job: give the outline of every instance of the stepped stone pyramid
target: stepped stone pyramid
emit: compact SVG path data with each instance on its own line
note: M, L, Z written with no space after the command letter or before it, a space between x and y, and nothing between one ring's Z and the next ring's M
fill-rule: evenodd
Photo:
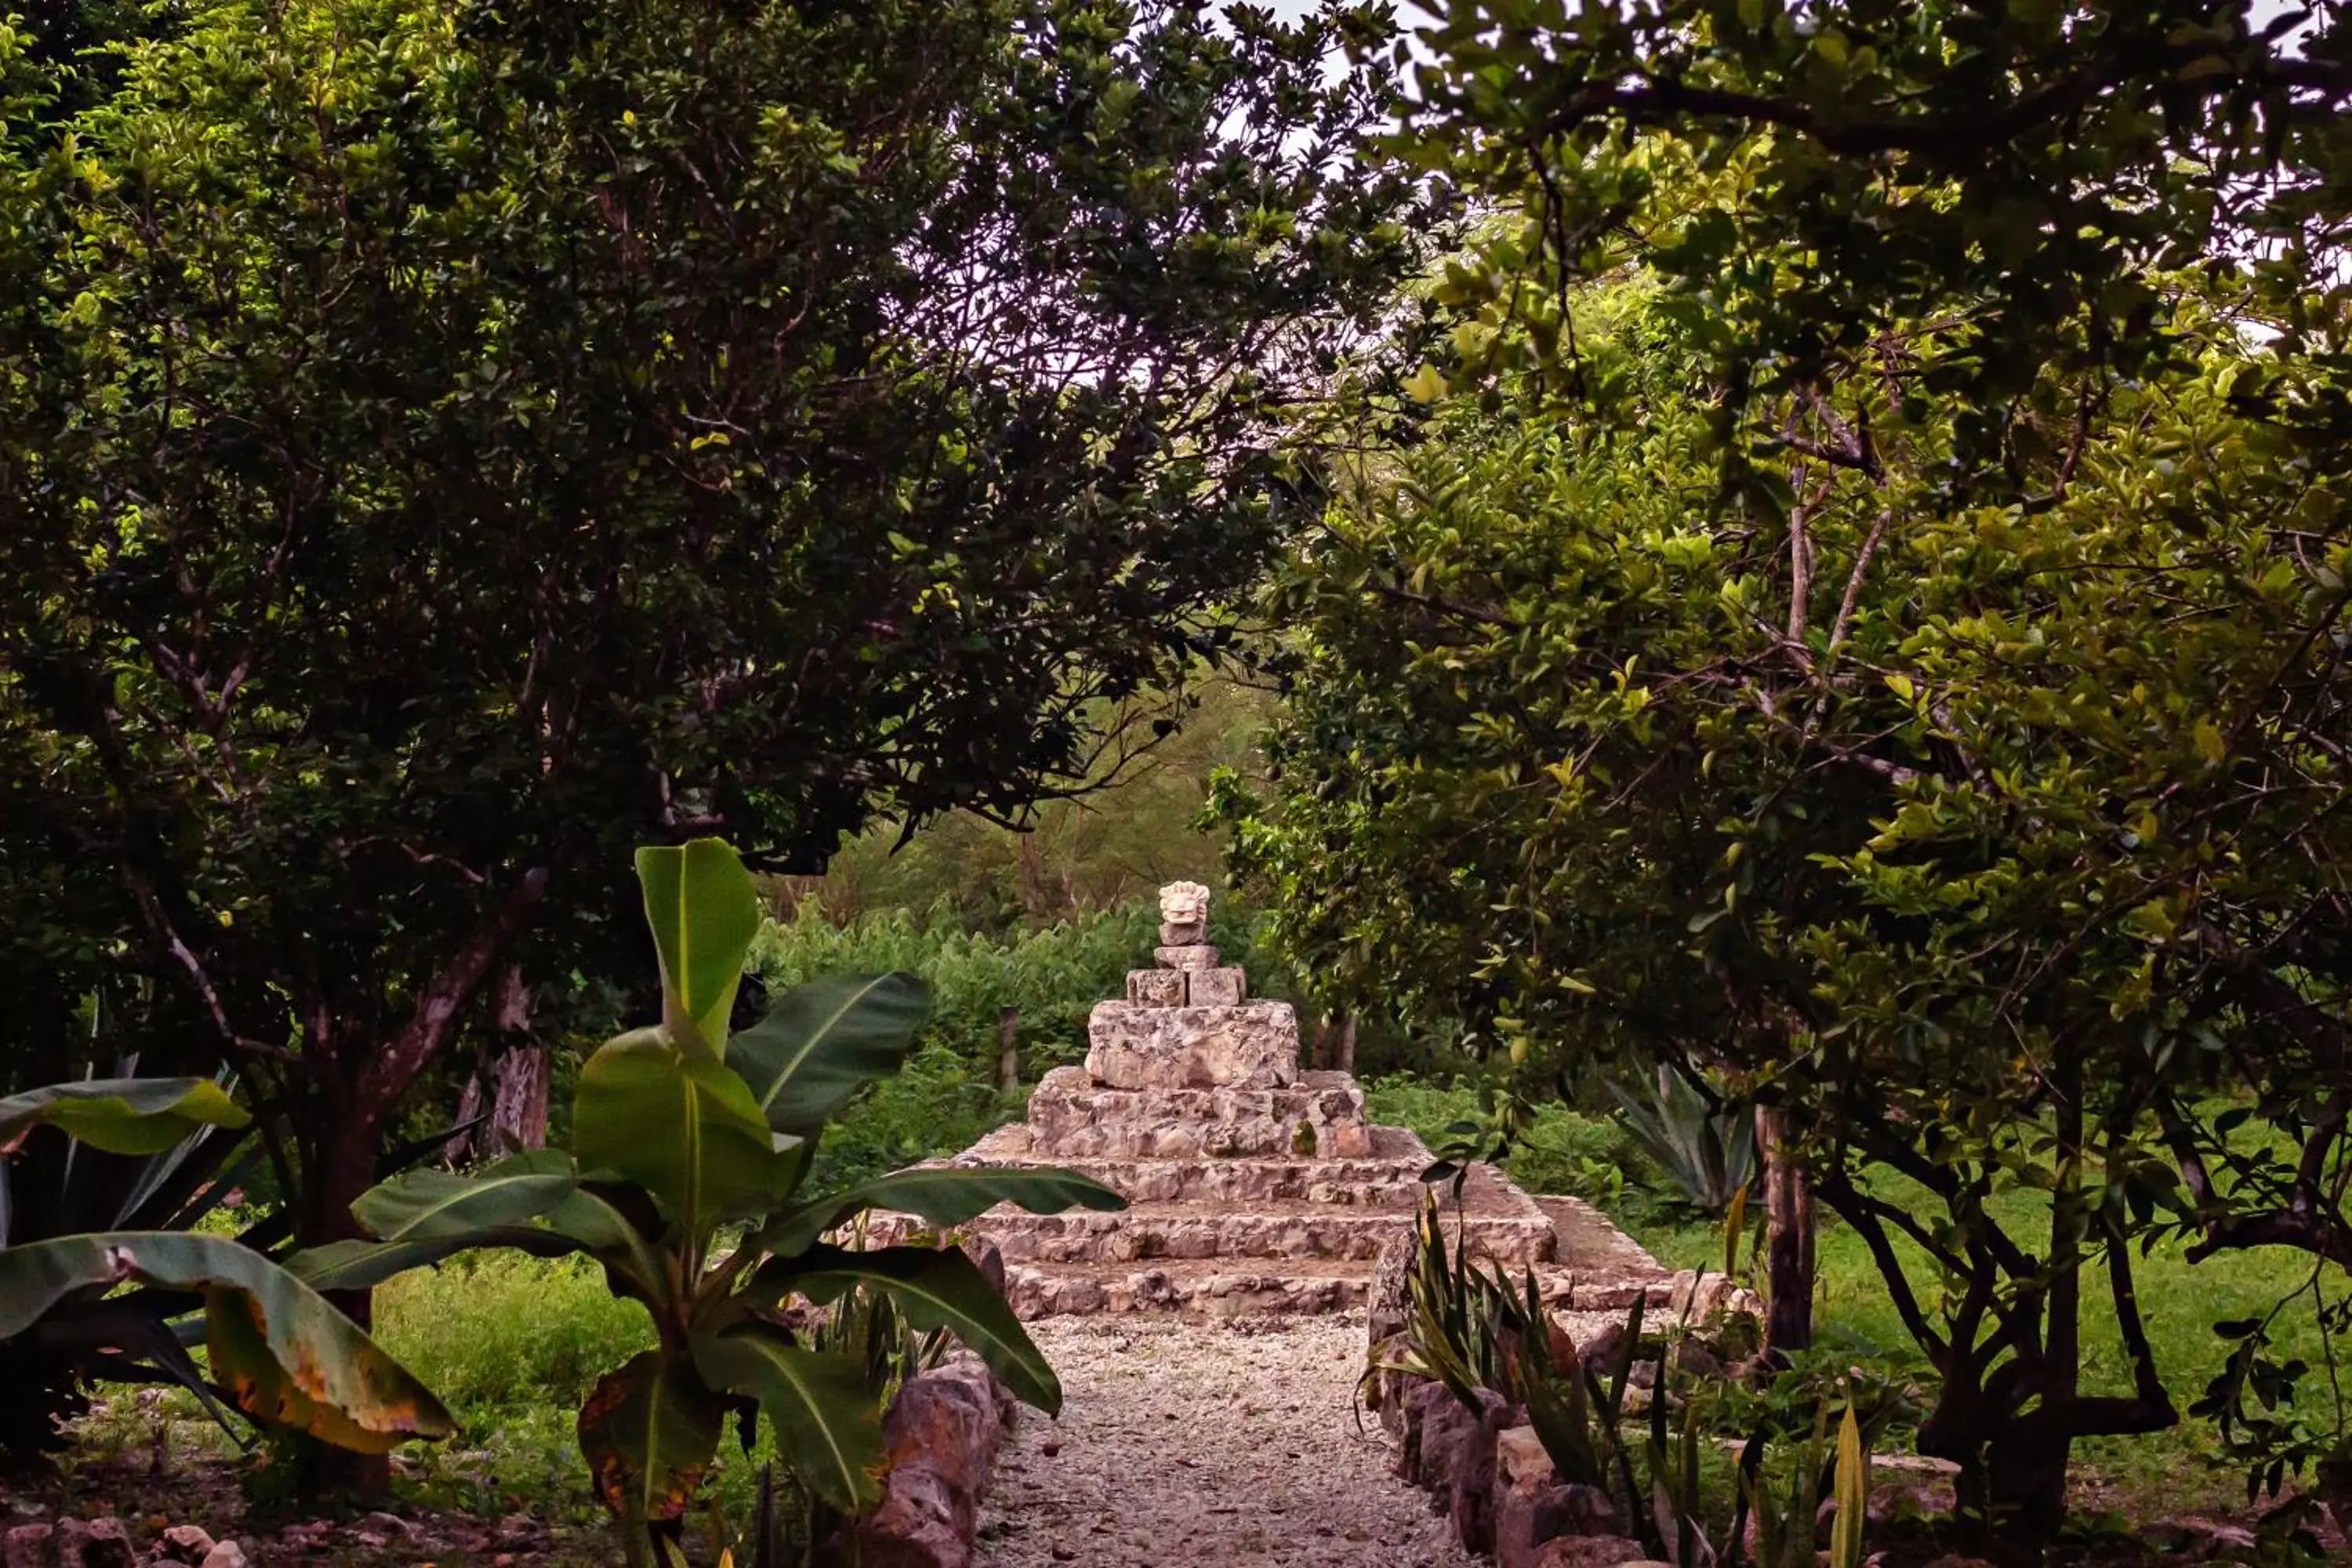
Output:
M993 1131L950 1165L1061 1165L1097 1179L1129 1200L1126 1210L1035 1215L1002 1205L964 1228L999 1248L1013 1310L1025 1319L1057 1313L1162 1311L1213 1317L1345 1310L1367 1300L1383 1243L1410 1235L1431 1152L1409 1130L1369 1124L1360 1089L1349 1073L1300 1069L1297 1017L1288 1003L1248 997L1245 975L1206 943L1207 889L1182 881L1163 889L1156 967L1129 973L1126 997L1093 1008L1086 1066L1050 1071L1033 1092L1027 1121ZM1549 1297L1562 1305L1604 1283L1620 1298L1661 1285L1665 1272L1598 1214L1571 1199L1531 1199L1488 1165L1473 1165L1446 1222L1475 1249L1512 1267L1534 1266ZM918 1225L909 1215L874 1215L878 1239L898 1239Z

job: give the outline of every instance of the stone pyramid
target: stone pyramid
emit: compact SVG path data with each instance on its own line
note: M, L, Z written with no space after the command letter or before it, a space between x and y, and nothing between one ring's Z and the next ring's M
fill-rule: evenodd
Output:
M1060 1313L1161 1311L1209 1317L1347 1310L1367 1300L1383 1243L1409 1236L1432 1153L1409 1130L1369 1124L1360 1089L1348 1073L1301 1069L1296 1014L1287 1002L1250 999L1244 973L1206 943L1206 889L1182 882L1164 889L1157 966L1129 974L1126 997L1093 1008L1086 1065L1051 1070L1033 1092L1026 1122L1002 1128L946 1164L1055 1164L1097 1178L1129 1200L1126 1210L1035 1215L1002 1205L964 1228L999 1248L1013 1308L1024 1319ZM1572 1199L1531 1199L1490 1165L1472 1165L1446 1223L1475 1249L1513 1268L1534 1267L1549 1297L1565 1304L1581 1275L1588 1297L1605 1278L1618 1296L1664 1284L1664 1270L1598 1214ZM896 1239L917 1227L910 1216L875 1215L877 1238Z

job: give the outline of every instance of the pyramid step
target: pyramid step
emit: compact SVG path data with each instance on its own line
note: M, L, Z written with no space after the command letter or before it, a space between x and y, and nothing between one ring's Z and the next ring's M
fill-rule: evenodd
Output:
M1375 1278L1370 1263L1306 1259L1270 1264L1219 1259L1122 1264L1007 1266L1007 1294L1016 1314L1026 1321L1051 1315L1161 1314L1207 1319L1325 1314L1361 1309L1370 1300ZM1564 1297L1568 1282L1562 1270L1535 1264L1539 1289L1549 1302Z
M1144 1313L1216 1319L1281 1315L1319 1315L1358 1309L1369 1299L1373 1279L1370 1265L1307 1261L1258 1268L1227 1261L1157 1263L1149 1265L1055 1267L1007 1266L1006 1293L1016 1315L1027 1321L1046 1316Z
M1281 1157L1364 1158L1373 1152L1360 1090L1345 1073L1302 1072L1296 1082L1286 1086L1119 1089L1097 1084L1083 1068L1065 1068L1048 1072L1031 1094L1027 1129L1040 1155L1054 1158L1175 1159L1204 1157Z
M1066 1264L1222 1258L1318 1259L1372 1262L1387 1241L1410 1233L1411 1210L1343 1207L1307 1201L1268 1201L1240 1207L1213 1202L1139 1203L1111 1214L1086 1209L1041 1215L1003 1206L964 1225L963 1232L992 1242L1007 1263ZM1498 1204L1469 1207L1457 1222L1448 1217L1449 1235L1457 1224L1466 1228L1471 1244L1507 1264L1547 1262L1554 1253L1551 1223L1541 1215ZM880 1215L868 1219L868 1236L885 1243L912 1237L927 1228L911 1215Z

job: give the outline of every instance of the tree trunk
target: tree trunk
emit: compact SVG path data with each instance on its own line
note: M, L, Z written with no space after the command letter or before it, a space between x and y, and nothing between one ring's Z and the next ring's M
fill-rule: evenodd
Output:
M374 1184L381 1131L373 1116L331 1100L330 1110L310 1142L311 1154L296 1224L296 1242L302 1249L361 1237L363 1233L351 1213L352 1204ZM359 1454L320 1441L303 1443L299 1462L299 1494L309 1503L338 1494L364 1501L378 1501L389 1494L389 1456ZM363 1331L373 1328L371 1290L325 1291L326 1299Z
M1764 1189L1767 1223L1767 1272L1769 1311L1765 1332L1766 1352L1776 1358L1809 1348L1812 1342L1811 1307L1815 1275L1814 1211L1811 1184L1799 1160L1790 1148L1786 1112L1781 1108L1759 1105L1756 1110L1756 1141Z
M1018 1043L1019 1009L1013 1005L1001 1008L999 1030L1000 1051L998 1068L998 1086L1001 1092L1008 1095L1017 1091L1020 1081L1020 1056Z
M500 967L497 983L494 1024L499 1043L489 1059L468 1077L457 1114L460 1125L477 1121L487 1098L490 1109L487 1120L452 1138L443 1150L444 1161L455 1166L471 1158L490 1159L520 1150L545 1147L550 1085L550 1060L546 1047L535 1039L530 995L519 965L509 963Z
M1343 1015L1339 1038L1339 1047L1335 1065L1339 1070L1352 1074L1355 1068L1358 1020L1353 1012Z

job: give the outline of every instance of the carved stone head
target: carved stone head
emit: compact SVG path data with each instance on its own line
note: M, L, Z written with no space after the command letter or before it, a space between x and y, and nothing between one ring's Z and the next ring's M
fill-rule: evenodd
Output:
M1162 887L1159 891L1160 921L1165 924L1176 926L1198 925L1205 921L1211 889L1200 884L1188 881L1177 881Z

